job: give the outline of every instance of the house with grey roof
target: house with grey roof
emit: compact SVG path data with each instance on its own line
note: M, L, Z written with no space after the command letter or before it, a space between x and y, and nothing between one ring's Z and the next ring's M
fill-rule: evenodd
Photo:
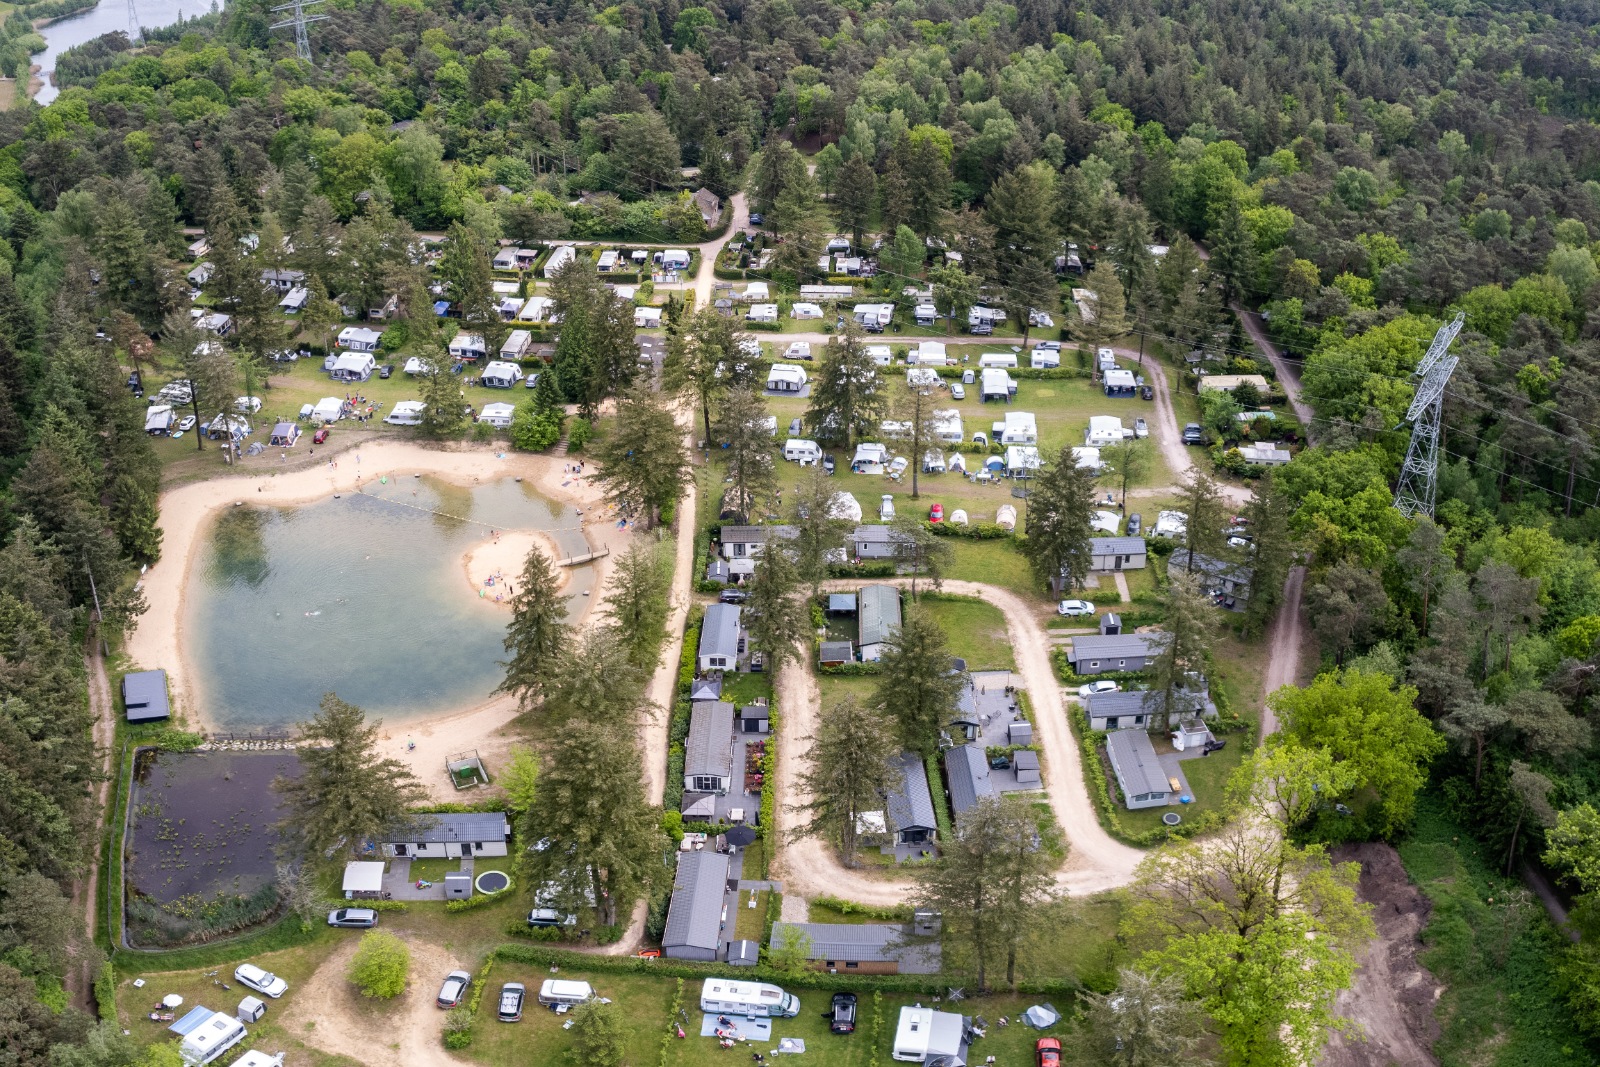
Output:
M725 558L739 559L759 556L770 539L795 540L799 535L798 529L790 525L723 525L719 531L721 553Z
M721 921L729 871L728 855L709 851L680 853L662 941L662 954L667 958L711 962L717 961L721 940Z
M900 627L902 620L900 592L895 586L875 584L862 587L858 595L858 636L857 647L862 661L869 662L880 660L886 642Z
M890 560L897 557L904 538L887 525L873 524L856 527L850 536L849 543L849 551L856 558L863 560Z
M970 744L948 748L943 755L952 812L957 823L983 799L996 797L998 793L991 778L985 750L981 745Z
M916 845L934 842L937 837L937 824L934 806L922 758L913 752L903 752L897 759L900 782L885 798L885 811L889 829L896 845Z
M1160 653L1170 638L1166 633L1156 632L1074 636L1068 658L1075 673L1081 675L1091 675L1107 672L1145 670Z
M1168 562L1169 575L1175 571L1187 571L1197 579L1201 589L1223 606L1234 611L1244 611L1248 605L1253 568L1184 549L1180 549L1172 554Z
M1200 678L1190 686L1175 690L1170 714L1164 707L1164 694L1156 691L1138 690L1092 694L1081 701L1091 730L1146 729L1175 725L1179 720L1195 717L1214 718L1218 710L1211 699L1204 679Z
M735 717L734 705L724 700L695 702L691 708L690 728L686 738L683 787L685 792L701 794L726 794L731 788L733 776L733 737Z
M1172 804L1173 791L1148 734L1141 730L1117 730L1107 736L1106 751L1127 808L1135 810Z
M936 941L907 943L909 932L905 926L880 924L774 923L770 945L782 946L796 934L803 934L809 946L807 957L813 969L830 972L869 974L939 974L942 966L941 949Z
M1113 536L1109 537L1094 537L1090 538L1091 554L1091 569L1098 571L1111 571L1143 569L1147 566L1148 558L1147 542L1143 537Z
M854 661L854 646L849 640L842 641L828 641L820 642L819 649L819 662L821 666L840 666Z
M736 671L740 648L741 608L737 605L717 603L708 607L703 618L697 651L697 670L702 671Z
M130 723L154 722L169 719L170 713L166 672L160 669L145 671L131 672L123 676L122 685L126 721Z
M451 858L484 856L507 857L511 830L508 816L506 812L475 813L419 813L391 832L379 844L384 855L399 858Z

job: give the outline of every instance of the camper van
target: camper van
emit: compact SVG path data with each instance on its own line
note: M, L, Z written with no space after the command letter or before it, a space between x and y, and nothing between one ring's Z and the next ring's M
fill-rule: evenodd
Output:
M1018 365L1017 356L1013 353L985 353L979 356L979 369L992 368L1017 369Z
M813 464L821 460L822 453L821 448L815 441L803 439L788 439L784 446L784 460L799 462L803 465Z
M705 1013L747 1016L796 1017L801 1009L799 999L774 985L720 978L709 978L704 981L700 1001L700 1009Z
M961 1015L919 1006L905 1006L901 1009L891 1054L895 1061L919 1063L960 1056L967 1020Z
M190 1067L202 1067L217 1060L227 1051L245 1039L247 1032L243 1024L237 1018L222 1012L211 1012L185 1031L179 1047L181 1058ZM194 1015L207 1009L200 1008L189 1014ZM190 1020L187 1015L183 1022Z
M414 426L421 424L425 410L425 404L420 401L400 401L395 403L389 414L384 417L384 423L393 425Z
M583 1003L595 997L591 984L583 981L548 979L542 982L537 999L540 1004L548 1006L566 1005L572 1007Z

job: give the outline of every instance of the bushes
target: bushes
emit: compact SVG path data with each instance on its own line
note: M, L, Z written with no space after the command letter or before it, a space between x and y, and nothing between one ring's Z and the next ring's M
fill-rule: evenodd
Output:
M1017 536L1014 531L1006 529L993 522L976 522L961 527L946 521L939 523L926 523L927 528L936 536L980 540L990 540L1014 538Z
M573 422L568 435L568 443L569 451L580 453L593 437L594 433L593 425L588 419L576 418Z
M778 333L783 332L783 324L779 322L754 322L746 320L744 324L744 329L748 331Z
M850 677L873 676L881 674L881 664L875 661L854 662L832 666L820 667L820 674Z
M1065 367L1053 368L1036 368L1020 366L1016 368L1006 368L1013 379L1020 380L1066 380L1090 378L1092 373L1085 369ZM966 370L978 371L976 366L948 365L934 368L942 378L960 380Z
M98 1016L102 1020L113 1020L117 1018L116 1005L116 978L114 965L109 959L101 964L94 982L94 994Z
M388 999L404 992L409 964L409 949L397 936L386 932L374 930L364 934L352 959L347 974L348 979L359 988L363 996Z
M472 1010L458 1006L446 1013L443 1031L443 1044L447 1049L460 1050L470 1045L474 1020Z
M830 896L822 896L813 899L812 904L847 916L859 914L874 919L893 922L905 922L911 919L913 909L908 905L884 907L863 904Z
M953 840L952 822L947 799L942 784L937 755L927 755L925 759L925 765L935 810L936 824L941 840L948 841Z
M467 898L447 901L445 907L447 913L460 913L478 909L492 903L499 901L510 888L494 893L477 893Z
M829 576L833 578L891 578L897 575L896 565L890 561L880 563L852 564L832 564L828 569Z

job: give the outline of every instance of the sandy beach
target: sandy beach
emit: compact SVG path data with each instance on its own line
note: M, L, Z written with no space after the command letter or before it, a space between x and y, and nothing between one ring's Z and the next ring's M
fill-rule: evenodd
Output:
M554 540L545 532L530 530L499 531L467 552L462 560L468 593L486 605L509 611L511 597L527 556L533 548L538 547L552 564L561 557ZM555 568L554 592L561 592L568 585L570 573L566 568Z
M626 551L633 530L618 530L598 491L585 480L566 473L564 458L502 451L492 447L443 450L407 443L378 442L365 445L333 456L338 466L319 465L286 473L263 467L259 472L212 479L169 489L161 494L162 560L148 569L141 580L149 608L128 641L127 653L137 667L167 669L175 710L190 728L215 728L196 698L190 666L183 654L184 592L202 536L214 511L246 502L265 505L305 503L356 490L384 475L434 474L468 487L506 477L522 477L547 497L583 509L586 535L594 549L609 548L614 555ZM513 700L501 694L472 707L430 719L384 724L384 753L409 761L421 781L442 800L456 795L443 771L446 755L475 747L486 762L500 765L513 740L505 729L517 713ZM517 574L528 549L538 535L530 531L503 532L497 545L489 538L463 560L469 582L475 572ZM596 560L596 590L584 618L603 600L609 588L611 556Z

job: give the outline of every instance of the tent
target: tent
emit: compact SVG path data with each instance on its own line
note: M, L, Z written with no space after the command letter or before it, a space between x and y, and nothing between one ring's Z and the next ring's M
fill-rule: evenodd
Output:
M829 514L831 518L839 520L860 523L863 513L860 503L850 493L841 491L834 494L830 500L829 509Z
M300 428L294 422L278 422L274 427L270 439L270 445L277 447L294 447L300 435Z
M1024 1021L1029 1025L1039 1029L1046 1029L1060 1020L1060 1012L1049 1004L1032 1006L1023 1013Z
M960 452L952 452L946 460L946 466L947 470L953 473L966 473L967 467L964 457Z
M320 400L313 409L311 417L314 421L327 422L337 421L342 415L344 402L336 397L325 397Z
M991 455L984 460L984 469L998 474L1005 472L1005 461L1003 457L995 455Z
M964 509L955 509L950 515L947 521L952 525L959 526L967 526L969 521L967 513Z
M709 820L715 816L715 796L708 795L695 800L683 809L682 813L686 819L702 819Z

